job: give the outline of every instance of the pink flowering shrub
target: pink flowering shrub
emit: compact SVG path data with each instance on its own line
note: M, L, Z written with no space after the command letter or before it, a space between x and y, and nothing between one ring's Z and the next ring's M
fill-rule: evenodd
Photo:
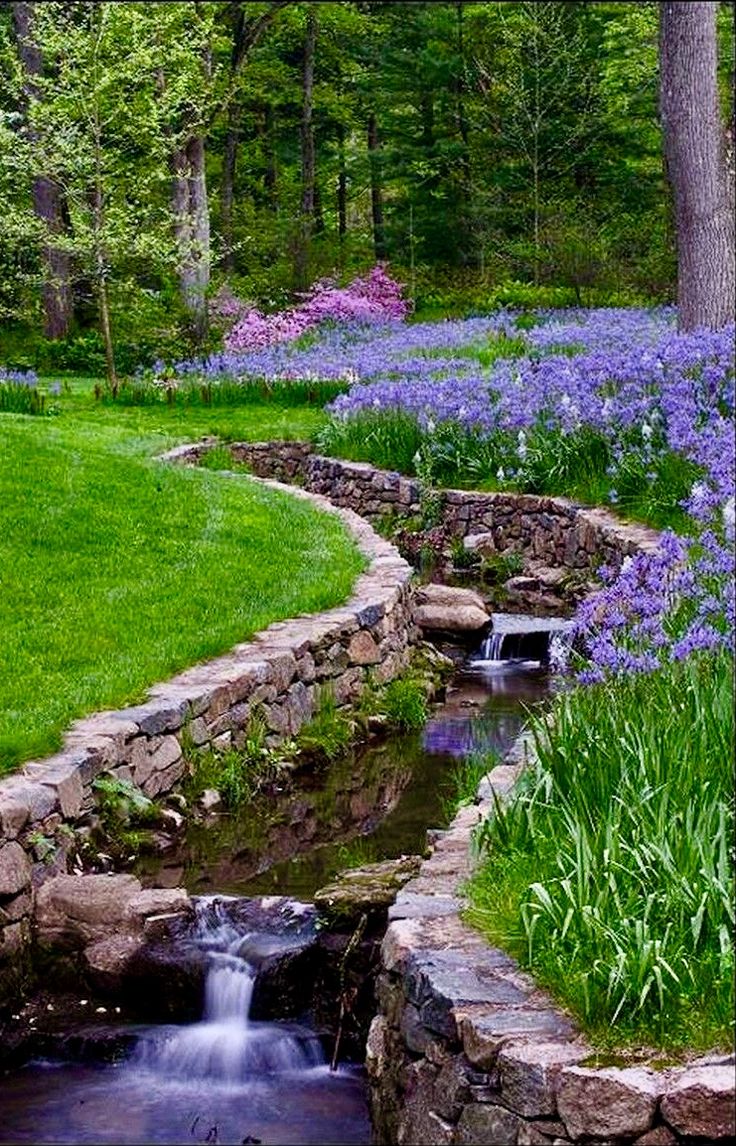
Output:
M236 296L228 285L224 283L209 302L208 310L210 319L214 325L222 330L226 330L245 317L251 310L251 305Z
M345 287L339 287L333 280L325 279L314 284L299 304L285 311L267 316L255 308L249 308L239 317L225 338L225 349L232 352L246 351L296 339L307 331L326 321L342 323L351 322L370 323L404 319L409 311L409 303L402 296L402 286L390 277L382 265L377 265L366 275L355 279Z

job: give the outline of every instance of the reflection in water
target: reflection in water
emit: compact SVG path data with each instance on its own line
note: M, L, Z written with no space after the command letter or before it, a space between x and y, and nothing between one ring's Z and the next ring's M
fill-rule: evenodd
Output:
M292 1024L252 1022L248 1016L253 980L248 963L241 957L243 936L205 925L203 936L212 956L203 1021L183 1027L141 1028L138 1056L116 1065L34 1064L0 1081L0 1143L127 1144L225 1143L366 1144L371 1140L362 1072L342 1069L334 1074L322 1064L312 1033ZM211 891L241 895L278 894L305 900L345 865L423 851L427 828L443 824L449 774L469 751L492 749L501 755L517 736L529 707L546 695L549 683L538 665L482 665L458 675L422 733L394 736L319 771L279 798L272 793L215 826L192 828L175 855L140 872L149 883L165 886L184 882L191 892Z
M227 1146L254 1140L285 1146L326 1146L370 1143L370 1126L361 1071L342 1069L333 1075L326 1066L295 1074L277 1075L249 1083L234 1084L205 1079L168 1078L132 1062L98 1067L67 1063L33 1065L0 1082L0 1143L132 1146L218 1143Z
M529 709L549 693L548 675L535 663L506 662L497 666L472 666L456 675L444 703L436 707L422 732L396 734L381 742L367 746L330 765L297 778L295 789L258 798L233 817L223 817L218 824L192 826L177 850L156 861L146 860L138 873L153 885L184 883L192 894L219 892L237 895L288 895L307 901L343 867L424 851L427 827L444 827L452 774L458 760L477 750L504 754L519 733Z

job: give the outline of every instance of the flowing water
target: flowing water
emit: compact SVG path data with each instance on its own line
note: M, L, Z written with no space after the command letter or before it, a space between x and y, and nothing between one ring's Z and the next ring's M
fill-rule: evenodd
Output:
M370 1129L362 1070L348 1066L331 1072L316 1033L298 1023L254 1021L250 1014L256 973L253 953L274 950L284 939L238 927L219 899L202 892L241 896L286 895L306 901L342 867L423 850L426 830L446 822L451 773L473 750L491 748L502 755L518 734L529 707L549 693L546 664L555 626L544 619L545 641L533 649L513 643L509 630L497 632L454 679L444 703L436 708L422 733L395 736L351 756L314 777L299 791L273 795L238 817L224 817L219 826L192 829L173 856L151 863L140 875L160 886L182 883L199 896L196 925L190 939L207 961L202 1020L184 1025L139 1026L132 1030L133 1052L117 1063L35 1062L0 1081L0 1143L251 1143L369 1143Z

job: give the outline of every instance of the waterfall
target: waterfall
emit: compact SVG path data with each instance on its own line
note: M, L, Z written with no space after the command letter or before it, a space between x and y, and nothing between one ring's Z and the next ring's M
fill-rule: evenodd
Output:
M536 617L518 614L493 613L493 630L484 638L475 654L471 657L471 663L495 665L501 662L524 661L550 667L554 671L560 671L566 667L573 640L573 622L565 618L551 617Z
M502 655L504 640L507 634L505 633L492 632L482 642L480 648L480 654L477 659L484 661L499 661L503 659Z
M324 1063L324 1056L317 1037L293 1024L251 1021L250 1011L257 970L240 952L247 947L252 935L238 930L226 913L226 899L217 897L198 901L193 942L207 957L203 1019L199 1022L176 1028L167 1028L164 1037L141 1043L136 1058L145 1065L164 1075L192 1079L210 1078L222 1082L239 1083L268 1074L304 1070Z

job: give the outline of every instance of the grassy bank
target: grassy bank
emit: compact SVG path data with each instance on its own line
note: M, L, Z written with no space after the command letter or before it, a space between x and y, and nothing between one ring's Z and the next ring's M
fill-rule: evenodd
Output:
M0 623L3 639L0 660L0 773L57 748L64 727L82 713L139 700L151 684L198 660L220 653L275 620L330 607L346 598L363 561L339 521L287 496L258 486L242 475L229 480L210 472L162 465L153 456L173 443L213 433L232 438L308 436L319 412L261 407L252 410L184 411L173 408L101 408L92 397L92 381L76 382L57 399L61 414L53 419L6 415L0 416L0 497L2 505Z
M484 825L480 833L483 861L471 885L472 919L492 941L511 951L583 1024L600 1046L703 1050L732 1044L734 1011L733 896L733 663L727 655L692 658L647 676L636 676L566 694L555 703L551 730L537 726L538 762L529 769L513 802Z

